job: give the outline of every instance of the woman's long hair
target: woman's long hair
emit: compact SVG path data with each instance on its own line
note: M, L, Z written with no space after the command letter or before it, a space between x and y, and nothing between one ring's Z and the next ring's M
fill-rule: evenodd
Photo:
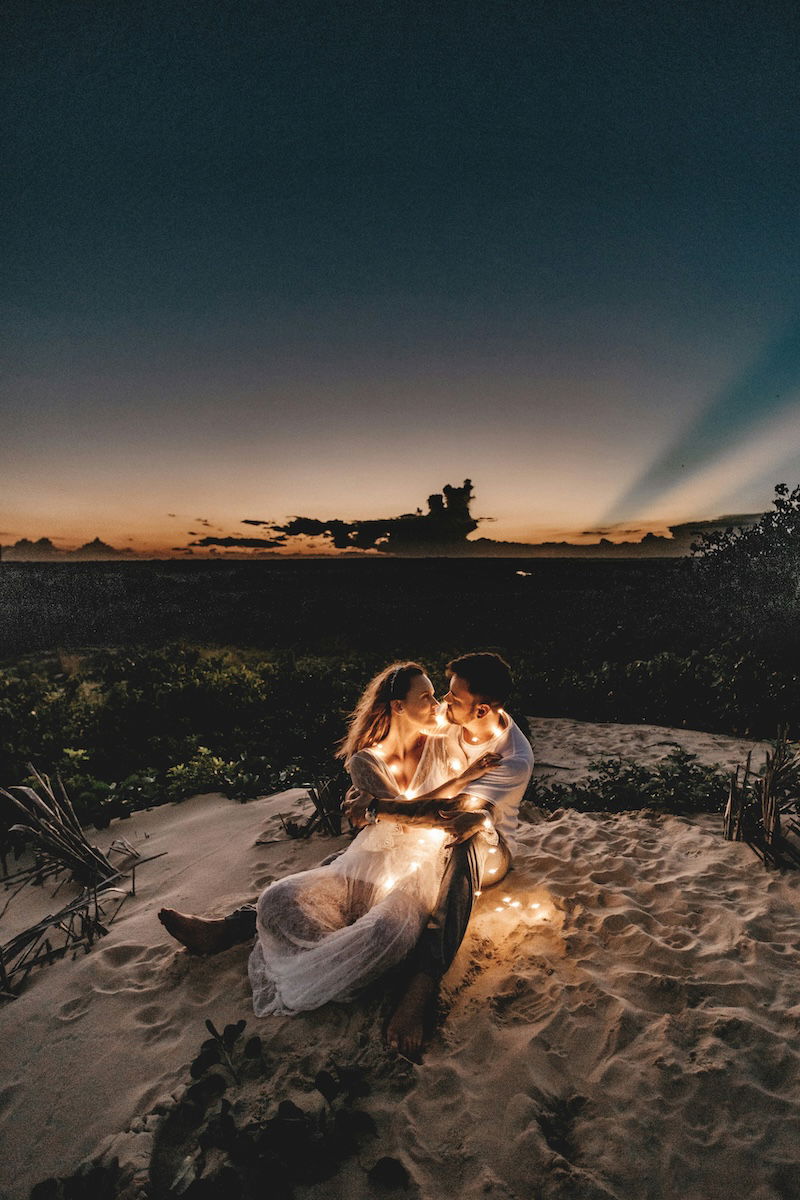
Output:
M350 717L347 733L340 743L335 758L346 760L359 750L382 741L388 733L392 716L391 701L404 700L408 694L412 677L425 674L425 670L415 662L394 662L376 675L367 685Z

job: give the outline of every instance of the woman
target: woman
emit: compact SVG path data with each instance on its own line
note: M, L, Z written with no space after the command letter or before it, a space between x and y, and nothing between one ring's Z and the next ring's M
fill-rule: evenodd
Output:
M334 999L344 1000L410 953L435 902L446 859L447 832L432 821L403 824L402 814L366 826L343 853L326 865L279 880L263 891L257 906L257 941L249 961L255 1015L307 1011ZM394 663L371 680L357 705L337 757L344 758L355 787L378 798L444 800L458 794L497 763L498 755L488 754L454 777L446 758L444 737L438 736L437 704L430 680L418 663ZM488 829L478 836L488 842L497 837Z

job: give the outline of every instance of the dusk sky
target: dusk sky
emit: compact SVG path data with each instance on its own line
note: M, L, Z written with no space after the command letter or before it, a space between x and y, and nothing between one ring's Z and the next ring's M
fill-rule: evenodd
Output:
M253 534L243 519L285 522L290 515L354 520L411 512L447 482L474 481L474 515L494 517L475 536L533 541L603 530L663 530L676 522L769 508L775 482L800 483L800 12L796 0L655 2L310 3L18 0L4 6L1 89L5 128L2 294L4 379L0 542L47 536L65 548L97 536L114 545L167 551L210 529L225 537Z

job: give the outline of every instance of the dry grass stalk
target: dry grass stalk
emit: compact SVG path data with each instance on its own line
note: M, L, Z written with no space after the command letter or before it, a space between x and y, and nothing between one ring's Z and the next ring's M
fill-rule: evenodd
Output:
M339 836L342 831L342 816L341 807L348 784L347 777L342 772L315 784L303 784L314 807L313 813L304 821L298 823L279 814L279 819L284 830L288 836L295 839L308 837L320 827L330 836Z
M17 884L1 913L25 885L66 874L83 888L81 896L17 935L0 948L0 999L12 999L30 971L80 949L88 952L95 940L105 934L127 895L135 895L135 869L167 852L143 858L125 837L114 839L108 851L121 855L124 871L114 866L105 854L88 842L61 780L57 796L47 776L41 776L31 767L41 795L31 786L0 791L23 815L26 820L13 828L24 834L34 853L37 862L5 880L6 887ZM127 891L111 885L124 877L125 872L131 872L131 889Z
M90 844L76 815L62 782L58 780L59 796L54 790L48 777L39 775L33 767L29 766L40 792L31 787L15 787L10 790L0 788L0 794L6 797L22 813L24 821L11 828L26 835L37 860L36 866L16 875L17 880L24 876L46 878L68 871L71 878L86 887L97 887L117 874L116 868L100 850Z
M729 840L745 840L768 867L800 866L800 747L788 742L787 729L779 730L773 753L767 753L763 775L751 779L751 758L748 754L741 784L739 780L739 767L731 776L729 794L724 816L724 836Z
M108 879L100 896L96 889L89 889L56 913L47 916L33 926L22 931L0 948L0 998L12 1000L32 969L50 963L70 952L74 955L80 948L88 952L96 939L104 935L128 893L111 887ZM106 911L109 907L113 893L114 911ZM56 937L60 938L60 945L53 942Z

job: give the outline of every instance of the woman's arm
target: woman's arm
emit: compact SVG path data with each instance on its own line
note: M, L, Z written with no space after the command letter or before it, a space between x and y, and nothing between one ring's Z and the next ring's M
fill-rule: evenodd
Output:
M347 810L352 824L368 824L368 811L384 820L409 826L450 829L449 822L456 813L476 811L465 789L473 782L495 767L501 760L501 756L488 751L458 775L450 778L436 788L416 797L382 797L369 794L364 776L351 770L351 777L359 793L356 797L348 793Z
M460 773L445 781L436 788L414 798L407 803L426 805L437 801L436 810L443 808L442 799L452 803L446 807L454 807L455 811L463 811L463 804L453 803L465 799L468 785L481 777L500 763L502 756L493 752L486 752L480 756Z

